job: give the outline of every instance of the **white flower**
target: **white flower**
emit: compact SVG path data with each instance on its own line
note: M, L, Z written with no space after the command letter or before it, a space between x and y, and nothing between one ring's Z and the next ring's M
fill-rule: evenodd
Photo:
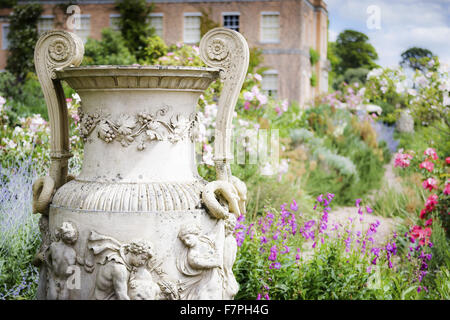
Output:
M261 104L263 105L267 103L268 101L268 99L266 95L262 94L258 94L256 97L257 99L260 103Z
M7 138L3 138L3 140L6 145L6 147L11 148L9 149L14 149L18 146L17 145L13 140Z
M375 78L380 76L383 73L383 69L381 68L377 68L379 69L374 69L370 71L367 75L367 79L369 79L375 77Z
M281 106L281 110L284 112L287 112L288 110L288 100L286 99L285 98L282 102Z
M405 91L406 88L405 87L403 82L400 82L396 83L396 93L401 94Z
M72 98L75 99L77 104L79 104L81 101L81 99L79 95L77 94L79 93L74 93L73 95L72 93Z
M380 89L384 95L386 93L388 88L384 86L383 85Z
M31 119L30 126L30 130L33 132L37 132L40 127L45 125L46 123L46 122L39 114L35 114Z
M407 90L407 92L409 95L416 96L417 94L417 93L415 89L411 89L411 88Z
M259 81L262 81L262 76L256 73L255 75L254 73L254 78Z
M24 131L20 126L16 126L14 129L13 134L13 136L22 135Z
M254 96L255 95L251 92L247 91L245 92L244 92L243 96L246 101L250 101L253 100Z
M428 81L425 76L420 76L416 78L416 81L418 85L422 87L426 87L428 85Z
M0 97L0 107L6 103L6 99L1 96Z
M270 163L268 162L266 163L265 163L263 167L260 168L260 174L263 175L269 176L274 174L273 169Z

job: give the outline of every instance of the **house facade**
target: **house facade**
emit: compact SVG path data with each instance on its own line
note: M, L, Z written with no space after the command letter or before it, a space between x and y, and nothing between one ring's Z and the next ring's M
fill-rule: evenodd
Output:
M270 69L263 74L262 88L266 93L280 98L298 102L303 105L320 93L328 91L327 30L327 22L328 16L326 4L323 0L234 0L230 1L212 0L148 0L156 5L148 18L157 33L168 45L182 42L195 45L200 39L200 19L202 10L208 12L210 19L243 34L250 46L262 49L264 60L263 65ZM117 28L119 13L115 8L115 0L81 0L71 2L76 3L80 16L78 29L74 30L85 42L88 38L101 39L101 29L106 27ZM39 1L43 5L44 11L38 23L38 31L42 32L53 29L67 29L67 16L58 5L68 1ZM0 70L5 69L8 53L7 35L9 31L8 16L12 9L0 9ZM319 61L312 67L310 61L310 51L312 47L319 55ZM314 73L316 77L316 85L312 87L310 78ZM28 3L37 1L19 1L19 3Z

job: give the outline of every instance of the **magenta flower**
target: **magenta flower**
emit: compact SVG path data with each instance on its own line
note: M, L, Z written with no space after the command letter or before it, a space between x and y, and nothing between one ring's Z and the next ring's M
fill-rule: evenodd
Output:
M444 191L442 192L446 195L449 195L450 193L450 184L448 180L445 185Z
M355 204L356 207L359 207L362 200L363 199L356 199Z
M438 188L437 184L437 180L433 178L429 178L425 180L422 185L424 189L428 189L430 192L434 189L436 189Z
M370 214L371 213L374 211L368 206L366 206L366 212Z
M291 210L293 211L297 211L298 210L298 206L294 198L293 201L291 205L290 206Z
M437 160L438 158L436 151L432 148L428 148L424 151L424 155L430 156L433 160Z
M403 149L400 149L398 153L395 155L394 162L394 167L399 167L404 168L409 167L410 163L410 160L414 157L411 155L406 153L404 154L402 153Z
M424 169L430 172L432 172L434 169L434 164L431 162L427 160L426 160L420 164L419 167L422 169Z

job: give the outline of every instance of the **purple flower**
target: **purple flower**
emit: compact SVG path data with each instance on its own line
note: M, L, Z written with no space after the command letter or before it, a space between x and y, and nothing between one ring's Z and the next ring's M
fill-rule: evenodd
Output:
M293 199L292 204L291 203L290 207L292 211L296 211L298 210L298 206L295 200L296 199Z
M360 198L356 199L355 204L356 207L359 207L362 200L363 199L358 199Z
M281 264L278 262L274 263L272 263L269 268L270 269L279 269L281 268Z
M272 246L270 250L270 254L268 258L269 260L274 261L276 260L277 256L277 248L274 244L274 246Z
M371 213L374 211L368 206L366 206L366 212L370 214Z
M323 196L323 194L321 194L317 197L317 201L320 203L322 203L324 201Z
M268 242L267 238L265 236L261 236L260 238L261 244L264 244Z

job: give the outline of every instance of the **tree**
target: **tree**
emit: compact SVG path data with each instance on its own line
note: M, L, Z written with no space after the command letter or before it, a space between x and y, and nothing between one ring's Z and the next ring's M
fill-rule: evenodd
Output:
M119 28L124 38L131 53L134 54L139 61L145 60L146 52L147 38L151 37L154 33L154 29L149 25L148 16L153 11L153 3L149 5L147 4L146 0L116 0L116 8L120 13Z
M6 69L12 73L16 78L18 82L24 81L27 73L34 71L34 50L38 37L37 23L39 18L43 11L42 5L38 4L15 5L13 13L9 18L10 30L8 36L10 53L8 57Z
M345 30L338 35L335 47L335 53L340 60L337 73L343 75L347 69L359 68L372 69L379 66L373 61L379 59L375 48L367 41L369 40L368 36L360 32L352 30Z
M416 71L418 70L423 72L428 69L424 63L424 58L429 58L431 59L434 55L430 50L422 48L416 47L412 47L402 53L401 56L402 60L400 61L400 65L404 68L410 68Z

